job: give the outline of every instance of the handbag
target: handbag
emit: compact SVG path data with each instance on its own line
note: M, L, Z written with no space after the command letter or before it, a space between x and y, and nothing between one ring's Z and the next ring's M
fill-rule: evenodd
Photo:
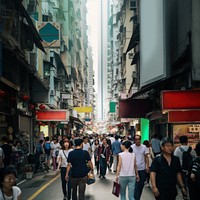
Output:
M95 177L93 173L88 173L87 178L87 182L85 182L89 185L95 183Z
M119 183L114 181L113 184L112 194L116 196L117 197L119 197L120 191L120 184Z

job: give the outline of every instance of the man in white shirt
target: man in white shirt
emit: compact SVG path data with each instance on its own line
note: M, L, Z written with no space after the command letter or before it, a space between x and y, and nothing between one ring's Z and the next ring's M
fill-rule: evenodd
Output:
M89 142L88 141L88 137L84 136L83 139L83 150L89 151L88 152L91 157L91 147Z
M141 144L141 136L139 135L135 135L134 138L134 144L132 145L131 146L133 150L133 151L136 155L136 163L140 180L137 182L136 183L135 190L134 194L135 200L140 200L141 195L143 190L145 179L146 181L146 173L149 173L149 159L148 157L149 151L147 147L145 145Z
M191 163L193 157L195 157L195 153L194 150L191 149L193 148L188 145L188 140L187 136L182 135L179 139L181 144L180 146L176 147L175 152L174 150L174 155L178 157L179 158L182 169L182 173L181 173L183 181L186 186L188 185L187 182L187 176L190 164L190 161ZM189 154L190 152L190 160L185 160L184 164L183 161L183 152L187 152L187 150ZM186 165L188 166L185 166Z

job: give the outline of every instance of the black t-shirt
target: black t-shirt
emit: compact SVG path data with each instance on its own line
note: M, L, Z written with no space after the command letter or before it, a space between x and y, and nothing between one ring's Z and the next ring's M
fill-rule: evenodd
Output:
M176 187L177 179L177 173L181 172L181 167L180 162L178 157L172 155L172 158L170 166L167 161L163 155L158 155L160 156L156 156L153 161L150 169L151 171L156 173L156 185L160 192L161 191L169 191L175 194L177 193Z
M3 161L5 166L9 165L11 161L12 147L8 144L3 144L1 147L3 150L5 157Z
M88 152L84 150L80 149L75 149L69 153L67 161L69 163L71 163L72 167L72 177L75 178L81 178L86 176L87 175L89 171L87 167L86 162L91 160L91 159Z

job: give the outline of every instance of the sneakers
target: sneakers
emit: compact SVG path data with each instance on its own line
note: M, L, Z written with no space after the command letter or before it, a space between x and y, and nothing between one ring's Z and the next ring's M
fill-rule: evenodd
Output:
M99 175L99 179L100 178L103 176Z
M103 179L106 179L105 175L104 177L103 175Z
M67 200L67 195L64 195L63 200Z

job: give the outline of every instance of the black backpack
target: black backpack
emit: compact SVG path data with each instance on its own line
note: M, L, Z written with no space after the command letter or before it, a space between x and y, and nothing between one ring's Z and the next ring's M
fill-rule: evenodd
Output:
M182 169L183 171L187 171L187 173L190 167L190 163L191 165L192 159L193 159L191 153L192 149L190 146L186 152L182 147L179 147L179 149L183 152L182 159Z

